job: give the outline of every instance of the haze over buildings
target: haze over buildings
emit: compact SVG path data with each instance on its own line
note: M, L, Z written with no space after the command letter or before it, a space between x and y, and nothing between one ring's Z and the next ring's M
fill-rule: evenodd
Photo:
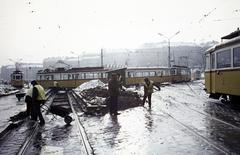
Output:
M36 62L41 63L44 58L49 57L61 57L65 56L72 57L77 55L70 54L72 50L76 54L87 54L99 52L101 48L106 49L115 49L124 48L138 49L143 43L154 43L163 41L177 32L181 32L172 38L170 42L193 42L197 43L215 40L219 42L221 37L235 30L239 25L240 21L239 0L203 0L199 1L185 0L170 0L166 1L148 0L119 0L115 1L109 0L92 0L88 1L70 0L46 0L36 1L14 0L0 0L0 50L1 54L0 61L0 65L10 64L8 58L17 59L21 58L26 62ZM162 33L165 37L157 35Z

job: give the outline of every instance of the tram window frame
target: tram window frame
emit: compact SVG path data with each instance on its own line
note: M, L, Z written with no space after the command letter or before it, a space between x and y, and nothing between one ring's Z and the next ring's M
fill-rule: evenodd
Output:
M75 74L75 79L79 79L79 74Z
M210 60L211 58L210 63L211 63L210 66L211 69L215 69L216 68L215 64L216 58L215 52L214 52L210 54Z
M71 76L72 78L71 74L68 74L68 78L66 79L71 80Z
M210 70L210 54L206 54L206 61L205 70Z
M127 76L130 78L131 77L133 77L133 72L127 72Z
M156 76L156 72L154 71L150 71L149 74L150 77L152 77Z
M135 72L135 77L143 77L143 72Z
M187 71L184 69L181 70L181 75L187 75Z
M84 75L83 73L78 73L78 79L83 79Z
M218 69L225 68L230 68L231 66L231 49L225 49L227 50L223 50L216 53L217 67Z
M93 79L93 75L94 77L93 73L89 72L90 73L85 73L86 77L85 79Z
M170 75L177 75L177 73L176 69L170 69Z
M93 77L94 79L98 79L99 78L99 74L100 73L97 72L93 73Z
M240 67L240 46L238 47L233 48L233 67Z
M147 71L143 72L142 73L142 77L148 77L149 76L149 72L145 72Z

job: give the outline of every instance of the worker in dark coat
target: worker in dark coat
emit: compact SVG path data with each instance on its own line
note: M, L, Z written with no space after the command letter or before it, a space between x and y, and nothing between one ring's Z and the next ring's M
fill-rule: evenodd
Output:
M31 114L31 119L37 121L37 119L38 117L40 121L40 125L44 125L45 123L45 121L42 115L41 110L41 105L44 104L46 99L45 94L44 88L40 85L35 81L35 80L30 83L33 85L32 102L32 110L33 110Z
M146 99L147 97L148 99L149 108L151 108L151 99L153 91L153 88L154 86L158 88L159 92L160 91L160 87L157 85L152 81L151 81L147 78L144 79L145 82L144 87L144 91L143 106L144 106Z
M26 110L26 115L29 116L30 116L32 109L32 97L33 87L31 86L28 90L25 97L26 107L27 107Z
M118 112L118 97L120 89L120 85L118 79L117 74L113 73L111 78L108 83L108 91L110 98L110 104L109 106L110 110L110 114L112 115L116 115L120 114Z

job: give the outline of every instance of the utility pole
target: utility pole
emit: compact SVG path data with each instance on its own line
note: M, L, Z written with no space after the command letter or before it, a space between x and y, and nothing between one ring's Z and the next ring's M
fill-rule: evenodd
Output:
M80 55L75 53L76 52L70 51L70 53L76 55L78 59L78 67L80 67Z
M105 66L103 64L103 49L101 49L101 67Z
M170 56L171 58L170 53L171 53L170 50L170 40L175 36L181 32L179 31L178 30L175 34L170 37L166 37L166 36L160 33L157 34L164 37L168 40L168 67L171 67L171 63ZM174 59L174 61L175 61L175 60Z

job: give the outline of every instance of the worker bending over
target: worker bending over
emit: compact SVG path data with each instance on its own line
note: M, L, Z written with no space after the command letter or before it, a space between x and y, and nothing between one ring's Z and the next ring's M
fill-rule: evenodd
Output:
M32 115L31 119L37 121L38 116L39 117L40 123L40 125L44 125L45 123L45 121L42 115L41 110L41 105L44 104L46 99L45 94L44 88L40 85L34 80L34 81L31 82L31 83L33 86L32 103L32 110L33 110L31 114L32 114L31 117Z

